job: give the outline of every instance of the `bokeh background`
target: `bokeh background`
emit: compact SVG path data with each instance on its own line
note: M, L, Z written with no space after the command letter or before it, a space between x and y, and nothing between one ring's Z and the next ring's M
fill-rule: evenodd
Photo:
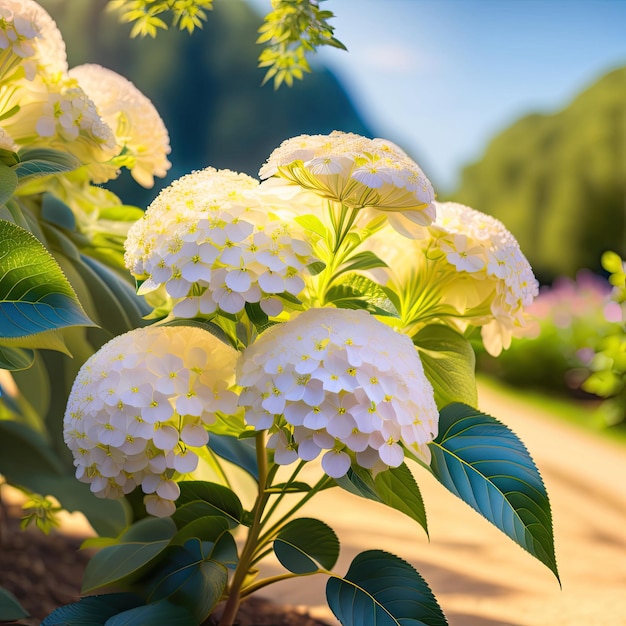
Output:
M313 60L314 72L290 88L273 89L271 82L261 88L264 71L255 66L260 47L255 44L256 32L270 8L270 0L217 0L206 24L192 35L171 30L153 39L129 39L130 28L105 10L107 0L40 0L58 24L67 43L70 66L88 62L100 63L128 77L154 102L170 132L172 170L150 190L142 190L126 175L110 185L126 203L146 207L162 187L187 172L210 165L254 174L281 140L302 133L327 133L336 129L392 139L414 157L431 179L440 199L462 202L500 219L517 238L543 287L529 332L496 361L478 351L478 369L503 381L581 400L598 400L583 384L593 370L609 371L596 393L623 398L609 411L605 408L589 421L605 426L624 423L626 364L605 355L607 338L619 334L622 321L619 306L612 302L600 256L608 249L626 255L626 4L619 0L329 0L323 5L334 13L335 34L349 50L322 49Z

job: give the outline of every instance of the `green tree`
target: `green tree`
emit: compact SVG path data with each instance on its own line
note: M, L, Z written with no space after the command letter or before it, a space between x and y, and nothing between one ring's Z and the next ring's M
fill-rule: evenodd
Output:
M600 256L606 249L613 249L625 254L626 140L626 67L611 72L575 98L569 106L555 114L534 114L522 118L491 141L482 159L464 169L460 186L453 195L454 199L497 217L513 232L542 282L550 281L560 274L574 276L577 270L584 267L600 270Z

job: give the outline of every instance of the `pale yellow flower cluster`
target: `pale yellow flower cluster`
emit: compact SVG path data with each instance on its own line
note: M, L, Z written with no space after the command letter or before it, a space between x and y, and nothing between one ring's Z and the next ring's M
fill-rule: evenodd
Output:
M531 268L515 239L502 223L492 217L463 205L452 203L435 203L437 214L436 220L422 239L409 241L400 237L388 228L373 236L366 244L389 266L370 271L381 283L390 287L398 294L402 324L413 331L435 319L450 324L463 333L470 325L482 327L483 342L490 353L496 355L504 348L508 348L514 331L525 324L524 311L538 293L538 285Z
M266 315L277 316L284 310L280 294L298 295L305 285L302 275L307 265L313 260L311 247L305 240L297 223L272 214L272 209L256 191L259 183L248 176L229 171L207 168L182 178L163 191L148 208L143 218L131 227L126 242L125 263L132 274L143 282L139 293L147 293L163 286L175 303L173 313L177 317L192 318L200 314L209 315L220 311L232 314L240 313L248 303L259 303Z
M145 186L152 186L154 175L164 176L170 164L165 155L169 153L169 141L161 119L145 97L127 81L110 71L88 67L69 73L64 42L56 24L44 9L33 0L3 0L0 10L0 128L10 141L5 142L17 149L39 147L58 150L72 155L84 169L86 179L97 184L118 176L120 165L130 166L136 179ZM132 155L132 161L115 162L122 153ZM116 116L111 116L111 98L115 99L118 111Z
M284 141L270 156L259 172L261 178L277 177L302 190L311 192L329 201L338 203L351 209L383 211L391 225L404 234L411 235L415 225L424 226L432 222L435 214L433 204L435 195L431 184L417 164L392 142L382 139L370 139L354 134L335 131L328 135L301 135Z

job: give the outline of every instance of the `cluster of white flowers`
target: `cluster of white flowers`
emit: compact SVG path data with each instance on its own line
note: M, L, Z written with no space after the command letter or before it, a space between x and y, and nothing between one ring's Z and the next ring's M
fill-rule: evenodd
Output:
M147 511L154 515L163 516L172 514L180 491L174 477L194 471L199 459L194 449L204 447L209 439L206 428L216 421L216 413L231 414L237 410L237 395L228 389L232 382L237 352L206 331L193 327L151 327L132 331L117 337L104 346L83 365L73 385L64 419L64 440L73 453L77 479L90 485L90 490L100 497L118 498L141 486Z
M408 241L385 229L368 240L367 244L388 266L374 269L371 274L383 284L391 286L399 295L402 307L401 316L406 325L418 324L425 314L424 323L428 323L434 315L464 331L469 324L482 327L483 342L490 353L497 356L503 348L508 348L514 330L525 325L525 311L538 293L538 285L531 268L514 237L497 219L460 204L435 202L436 220L421 239Z
M277 176L302 189L354 209L368 209L384 211L390 224L400 232L408 236L414 236L412 223L422 226L432 223L435 213L433 203L435 195L431 184L417 164L392 142L382 139L370 139L354 134L335 131L328 135L302 135L284 141L270 156L258 174L264 179Z
M136 179L146 186L151 186L154 176L164 176L170 164L166 157L169 152L169 141L161 119L147 100L132 84L116 74L103 69L81 68L68 72L65 44L56 24L44 9L33 0L3 0L0 10L0 117L2 129L18 149L24 147L45 147L67 152L78 159L88 180L99 184L117 176L119 165L131 165ZM123 153L124 158L119 164L112 160ZM112 98L117 109L116 115L111 110ZM129 163L128 154L132 154L133 162Z
M144 187L152 187L154 183L154 176L164 177L171 165L166 156L170 153L169 135L159 114L149 99L135 87L133 83L113 71L95 64L86 64L71 69L69 75L76 80L95 104L98 112L108 126L113 130L120 154L123 150L125 163L129 168L134 179Z
M181 178L158 195L147 210L144 217L131 227L126 243L125 262L132 274L144 281L140 293L146 293L164 285L168 295L177 301L172 312L179 317L190 318L200 314L211 314L219 310L233 314L241 312L247 303L259 302L266 315L274 316L281 313L284 304L277 294L285 293L297 296L305 286L301 273L312 260L312 251L296 223L275 215L256 191L259 182L243 174L208 168Z
M361 466L378 470L399 466L405 455L400 443L428 463L431 457L427 444L437 435L438 415L432 387L426 378L419 356L410 339L380 322L365 311L327 308L308 310L282 325L269 329L244 351L237 365L237 382L243 389L238 403L246 409L245 420L259 430L271 428L275 431L268 444L275 449L275 462L286 465L299 458L310 462L326 449L321 466L331 477L341 477L347 472L353 459Z

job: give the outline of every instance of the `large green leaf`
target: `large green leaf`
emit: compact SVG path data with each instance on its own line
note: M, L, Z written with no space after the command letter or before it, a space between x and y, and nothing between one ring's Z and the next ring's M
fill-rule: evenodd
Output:
M222 516L228 520L231 528L240 524L243 514L243 508L239 499L235 493L227 487L214 483L206 481L182 481L179 483L181 494L177 503L177 507L184 508L184 506L198 502L202 502L205 507L203 515L213 515ZM179 513L180 509L174 515L175 519Z
M477 406L477 394L475 380L475 355L470 343L461 335L449 327L439 324L434 324L425 327L412 338L418 350L427 377L433 386L435 394L435 400L439 409L453 402L462 402L473 406Z
M432 592L424 580L410 564L396 556L379 550L370 550L356 556L344 578L334 576L329 579L326 589L327 600L330 608L343 626L361 626L365 625L388 626L445 626L447 622Z
M420 490L412 474L405 463L396 468L391 468L379 473L373 479L371 471L357 466L351 467L345 476L336 480L337 484L344 489L354 494L386 505L403 513L420 524L427 533L426 513Z
M143 600L137 595L130 593L113 593L84 597L77 602L60 607L55 610L42 621L41 626L103 626L110 617L143 604Z
M226 531L230 528L230 520L222 516L212 515L200 517L191 521L178 530L171 543L177 545L183 545L189 538L196 538L202 541L207 541L214 542Z
M0 220L0 310L1 328L0 343L14 347L51 347L43 340L53 331L70 326L81 325L94 326L93 322L86 316L72 288L55 260L41 243L29 232L10 222Z
M82 592L87 593L125 579L129 580L144 570L145 566L155 559L163 552L176 532L176 526L171 518L146 518L136 523L125 533L120 538L118 544L106 547L95 554L89 562L84 574Z
M430 446L432 453L431 468L436 478L453 493L467 503L513 540L547 566L558 577L554 546L551 511L548 496L539 472L525 446L509 428L494 418L461 403L455 403L441 410L438 436Z
M297 574L308 574L318 572L321 567L329 571L335 564L339 554L339 541L335 533L328 525L321 521L313 518L299 518L291 521L282 528L274 540L273 549L278 559L283 566L290 571Z
M170 626L197 626L198 622L194 616L182 606L175 605L167 600L160 600L157 602L140 606L117 614L104 622L104 626L146 626L160 624Z
M198 623L202 623L221 599L228 581L228 571L224 565L210 558L210 550L213 544L205 544L196 539L191 539L183 546L172 546L167 550L166 557L150 576L150 580L147 584L148 600L167 599L176 604L183 606L196 617Z
M0 622L14 621L23 618L29 617L29 613L23 608L15 596L11 592L0 586Z

